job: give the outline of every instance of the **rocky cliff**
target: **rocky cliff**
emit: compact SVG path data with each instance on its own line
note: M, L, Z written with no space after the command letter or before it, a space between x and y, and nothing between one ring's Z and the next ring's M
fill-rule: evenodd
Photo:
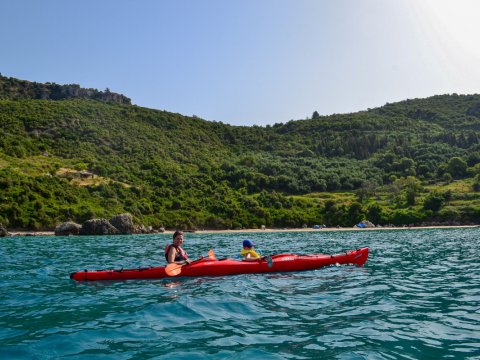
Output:
M77 99L88 99L119 104L131 105L131 99L121 94L111 92L108 88L104 91L100 91L90 88L83 88L76 84L61 85L54 83L41 83L26 81L0 75L0 99L33 99L54 100Z

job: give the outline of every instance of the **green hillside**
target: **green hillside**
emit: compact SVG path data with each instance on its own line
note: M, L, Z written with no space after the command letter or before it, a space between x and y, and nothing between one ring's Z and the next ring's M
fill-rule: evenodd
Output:
M476 223L480 218L480 164L480 95L447 95L405 101L357 113L319 117L263 127L239 127L131 105L128 97L108 91L102 92L73 85L39 84L0 76L0 222L11 228L48 229L63 221L71 220L79 222L96 217L107 217L129 211L144 225L190 228L253 228L262 226L289 227L318 224L350 226L365 218L379 224Z

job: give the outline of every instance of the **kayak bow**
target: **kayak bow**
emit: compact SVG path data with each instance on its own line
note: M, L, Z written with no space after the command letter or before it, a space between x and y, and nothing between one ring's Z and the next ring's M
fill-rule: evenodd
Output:
M219 276L258 273L285 272L312 270L331 265L352 265L363 266L367 260L369 249L366 247L355 250L351 250L344 253L329 255L331 254L315 254L307 255L285 254L279 254L271 256L272 262L271 268L265 259L261 259L254 261L245 261L230 259L215 260L207 258L200 259L188 265L183 265L179 274L173 277ZM84 271L75 272L70 275L70 278L79 281L116 280L145 279L159 279L169 277L166 272L164 266L159 267L155 267L131 269Z

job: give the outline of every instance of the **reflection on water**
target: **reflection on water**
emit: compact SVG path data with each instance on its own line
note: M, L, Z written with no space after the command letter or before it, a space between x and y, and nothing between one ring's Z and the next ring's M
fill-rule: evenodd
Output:
M168 288L175 288L183 285L184 284L180 281L162 281L161 285Z

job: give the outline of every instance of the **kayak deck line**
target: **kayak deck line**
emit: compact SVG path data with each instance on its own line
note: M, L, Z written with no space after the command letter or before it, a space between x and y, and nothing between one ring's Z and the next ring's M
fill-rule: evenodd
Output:
M179 274L172 277L219 276L245 274L302 271L312 270L327 266L336 265L350 265L363 266L368 258L369 251L368 247L356 249L336 254L315 254L301 255L288 253L272 255L270 261L262 258L254 261L248 261L231 259L227 258L218 260L214 260L207 258L200 259L190 264L183 265ZM156 267L143 267L128 269L123 269L87 270L71 273L69 278L79 281L118 280L147 279L158 279L170 277L165 270L165 266L160 266Z

